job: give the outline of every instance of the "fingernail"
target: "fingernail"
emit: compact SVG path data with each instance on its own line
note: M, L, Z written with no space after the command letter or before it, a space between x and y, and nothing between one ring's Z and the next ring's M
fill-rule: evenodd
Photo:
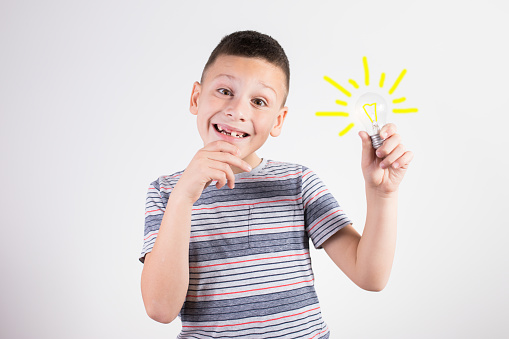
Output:
M252 170L252 167L248 165L247 167L249 172L250 171Z
M383 163L380 163L380 167L383 169L385 169L387 167L385 163L381 162Z
M394 164L393 162L393 167L396 168L400 167L399 166L399 165L396 161Z
M387 134L388 133L384 132L379 135L384 139L386 138Z
M377 151L376 154L378 157L382 157L381 151Z

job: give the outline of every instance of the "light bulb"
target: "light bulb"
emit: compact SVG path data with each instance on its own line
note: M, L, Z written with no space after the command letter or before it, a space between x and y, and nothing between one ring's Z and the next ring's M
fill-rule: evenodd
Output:
M384 140L380 136L380 130L385 125L388 111L388 107L383 97L375 93L369 92L359 97L355 105L354 112L355 117L357 118L371 138L373 147L376 149L382 145Z

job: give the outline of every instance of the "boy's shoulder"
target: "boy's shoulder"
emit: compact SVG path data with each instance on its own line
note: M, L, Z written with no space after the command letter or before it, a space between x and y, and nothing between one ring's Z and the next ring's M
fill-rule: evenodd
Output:
M282 170L300 170L304 167L300 164L288 162L269 160L271 159L267 160L265 165L264 168L266 172Z
M297 163L277 161L271 160L267 160L267 164L265 168L267 173L275 172L280 173L286 172L303 175L304 174L310 171L311 171L307 166Z
M186 169L167 175L162 175L152 182L151 182L150 186L154 188L159 191L167 191L172 189L176 184L185 170Z

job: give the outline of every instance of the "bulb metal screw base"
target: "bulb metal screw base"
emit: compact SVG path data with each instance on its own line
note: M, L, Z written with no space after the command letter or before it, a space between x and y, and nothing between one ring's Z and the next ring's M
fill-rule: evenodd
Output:
M377 134L370 136L372 143L372 145L375 150L377 149L383 144L384 140L385 139L382 139L378 133Z

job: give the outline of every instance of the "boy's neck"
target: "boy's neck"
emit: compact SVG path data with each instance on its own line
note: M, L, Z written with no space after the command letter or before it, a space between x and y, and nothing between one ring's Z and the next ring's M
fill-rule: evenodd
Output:
M244 158L242 159L245 161L253 168L257 167L262 161L262 159L261 158L257 156L257 154L253 152L251 154ZM239 168L235 166L231 166L233 173L236 174L240 173L245 172L244 170Z

